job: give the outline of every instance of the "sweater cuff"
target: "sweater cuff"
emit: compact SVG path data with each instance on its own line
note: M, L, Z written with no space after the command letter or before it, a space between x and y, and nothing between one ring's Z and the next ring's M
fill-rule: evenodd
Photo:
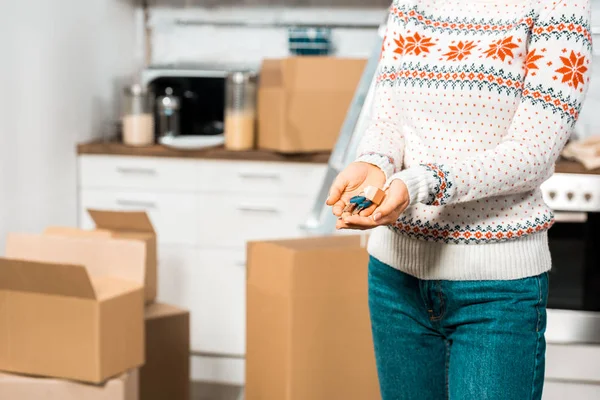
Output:
M423 166L417 166L399 172L391 176L386 183L385 188L386 190L394 180L402 180L407 187L411 205L418 203L429 203L433 197L432 193L434 189L435 184L427 167Z
M384 172L386 180L391 178L395 172L395 166L390 160L390 158L384 155L373 153L365 154L358 157L354 162L362 162L370 164L378 167Z
M410 200L410 204L423 203L427 205L439 206L444 205L449 203L454 195L456 189L450 173L444 165L432 164L415 166L395 174L386 182L385 189L389 186L393 180L398 179L402 180L406 185L408 189Z

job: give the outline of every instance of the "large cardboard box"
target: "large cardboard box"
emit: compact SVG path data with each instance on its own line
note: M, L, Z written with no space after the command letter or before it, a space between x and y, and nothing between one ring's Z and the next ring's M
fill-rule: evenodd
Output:
M155 303L147 307L145 311L146 353L146 363L140 370L140 400L190 400L190 316L188 311L170 305Z
M86 384L64 380L49 378L44 378L0 373L0 399L7 400L139 400L138 377L138 370L133 370L98 385Z
M258 148L287 153L329 151L334 147L366 63L364 59L348 59L329 57L294 57L283 59L267 59L262 64L258 94Z
M142 284L106 276L91 279L84 265L55 264L0 258L0 341L0 370L4 371L98 383L144 364L144 294Z
M330 237L248 243L247 312L246 400L329 400L333 399L356 400L375 400L380 398L376 370L368 307L368 256L358 236L337 236Z
M97 230L85 230L67 227L50 227L45 230L44 235L68 238L96 240L95 244L79 240L71 241L67 240L54 240L55 246L45 246L45 249L52 253L52 257L45 259L51 261L68 262L72 261L78 263L82 255L87 257L84 263L88 267L93 268L92 275L104 274L131 279L135 278L127 275L132 268L132 263L142 262L145 266L143 278L146 302L151 303L157 297L157 252L156 235L151 222L145 212L123 212L92 210L87 210L96 225ZM126 241L137 243L138 252L135 259L123 256L123 249L129 249L129 255L135 246L127 245ZM27 255L27 246L22 249L23 253L14 256ZM139 259L139 249L143 249L143 259ZM73 246L80 247L80 250L70 250ZM135 265L134 270L139 271Z

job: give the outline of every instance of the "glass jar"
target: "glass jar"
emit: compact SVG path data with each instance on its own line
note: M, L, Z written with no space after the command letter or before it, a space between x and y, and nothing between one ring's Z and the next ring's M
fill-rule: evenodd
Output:
M124 89L124 96L122 118L122 134L124 144L132 146L146 146L154 144L154 120L150 103L150 98L146 90L140 85L136 84Z
M225 126L225 149L238 151L254 149L255 141L256 109L256 98L257 86L255 73L246 71L239 71L228 74L226 82Z
M165 94L157 99L157 110L158 118L157 116L158 135L160 138L167 137L175 137L180 135L180 101L179 97L173 95L173 89L169 87L165 89Z

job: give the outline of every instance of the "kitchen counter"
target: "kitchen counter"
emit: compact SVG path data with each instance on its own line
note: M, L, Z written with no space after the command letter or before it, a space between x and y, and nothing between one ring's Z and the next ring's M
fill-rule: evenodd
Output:
M168 148L160 145L156 145L145 147L130 147L117 142L109 142L96 141L78 145L77 150L79 155L112 155L154 157L211 159L224 160L257 161L292 162L309 163L327 163L329 159L330 153L326 152L288 155L263 150L243 151L230 151L226 150L222 147L218 147L201 150L177 150ZM583 165L577 162L565 160L560 160L556 166L556 173L591 174L600 174L600 169L592 170L586 170Z
M173 149L160 145L155 145L144 147L134 147L126 146L121 143L114 142L95 141L77 145L77 151L79 155L110 155L175 158L188 158L239 161L261 161L284 162L315 163L327 163L329 159L330 153L326 152L290 155L261 150L243 151L232 151L226 150L222 147L214 147L201 150L179 150Z

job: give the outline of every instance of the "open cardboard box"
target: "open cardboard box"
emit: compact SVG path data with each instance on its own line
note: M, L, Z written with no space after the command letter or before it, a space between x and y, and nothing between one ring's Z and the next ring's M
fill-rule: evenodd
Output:
M42 235L33 235L13 234L9 235L6 251L8 257L52 262L82 264L86 266L92 276L111 276L142 283L145 289L145 299L148 304L155 300L157 293L157 263L156 234L146 212L123 212L88 210L98 229L94 230L85 230L67 227L48 227ZM140 262L145 268L139 268Z
M19 373L67 379L92 383L100 383L131 369L141 366L144 362L144 291L140 283L107 276L91 277L84 266L55 263L44 263L4 258L0 258L0 370Z

